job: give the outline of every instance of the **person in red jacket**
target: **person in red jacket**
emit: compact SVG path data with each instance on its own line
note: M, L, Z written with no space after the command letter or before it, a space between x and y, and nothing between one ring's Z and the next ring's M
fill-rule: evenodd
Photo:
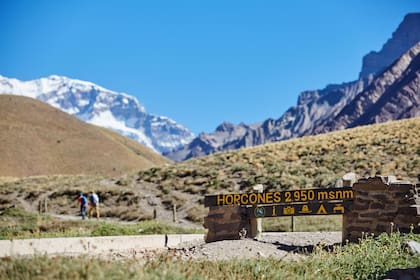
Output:
M85 197L81 191L77 199L80 205L80 214L81 214L83 221L86 217L87 201L88 203L86 196Z

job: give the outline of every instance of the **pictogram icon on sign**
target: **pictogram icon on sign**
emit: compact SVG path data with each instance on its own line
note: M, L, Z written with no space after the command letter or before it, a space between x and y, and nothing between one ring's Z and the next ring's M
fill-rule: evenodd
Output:
M327 212L324 206L321 204L317 212L317 214L327 214Z
M335 213L339 212L344 213L345 210L342 204L335 204L335 208L334 206L333 211Z
M256 207L255 210L255 215L257 218L264 217L265 215L265 211L264 207Z
M303 213L304 213L304 214L313 212L310 210L308 205L303 205L301 211L298 212Z
M288 207L284 207L283 210L283 214L286 215L291 215L295 214L295 208L291 206L286 206Z

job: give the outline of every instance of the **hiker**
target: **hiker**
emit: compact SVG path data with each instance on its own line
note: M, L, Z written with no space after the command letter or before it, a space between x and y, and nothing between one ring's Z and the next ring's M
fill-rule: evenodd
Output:
M92 218L92 213L94 210L96 214L96 218L99 219L100 214L99 213L99 198L97 194L95 192L91 191L90 193L89 191L89 218Z
M86 217L87 202L88 202L86 197L81 191L77 199L80 205L80 214L81 214L83 221Z

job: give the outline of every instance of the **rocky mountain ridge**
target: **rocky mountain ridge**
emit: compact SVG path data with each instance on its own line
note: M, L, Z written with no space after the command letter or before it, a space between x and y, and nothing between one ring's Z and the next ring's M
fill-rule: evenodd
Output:
M367 124L412 117L420 115L419 97L420 93L419 87L418 42L420 42L420 24L420 12L407 15L389 40L385 44L380 52L372 52L364 57L362 70L358 80L341 84L329 85L322 90L304 91L299 96L297 105L290 108L278 119L268 119L258 124L250 126L243 124L230 126L228 137L223 137L218 131L208 134L202 133L189 144L184 147L164 155L175 161L180 161L217 152L235 149L284 140L305 135L315 134Z
M420 116L420 42L419 42L383 72L375 78L371 84L364 91L359 94L346 106L341 111L335 118L326 120L307 134L316 134L321 133L375 123L380 123L393 120L416 117Z
M166 117L149 114L136 98L124 93L120 93L109 90L90 82L67 78L62 76L53 75L48 77L30 81L22 81L0 76L0 94L7 94L20 95L35 98L76 117L85 122L104 127L109 128L123 135L133 139L141 143L157 152L162 153L181 147L191 141L195 136L185 127Z
M363 62L361 71L359 75L360 78L365 77L371 74L376 75L383 71L388 66L392 64L395 60L406 52L408 48L420 41L420 20L420 13L410 13L405 16L404 19L392 36L383 46L379 52L372 51L363 57Z

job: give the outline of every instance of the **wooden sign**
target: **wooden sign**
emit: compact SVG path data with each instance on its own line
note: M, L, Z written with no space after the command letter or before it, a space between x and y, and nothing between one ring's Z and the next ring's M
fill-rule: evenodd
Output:
M217 206L240 205L244 206L255 205L280 204L306 203L328 201L336 201L353 200L353 193L352 188L325 188L323 189L307 189L288 191L278 191L258 193L223 194L205 196L205 200L204 201L205 207Z
M316 215L340 215L345 213L347 208L345 204L340 202L336 203L328 202L320 202L316 203L310 203L283 205L269 205L248 207L248 216L251 218L278 217L281 216L293 216Z

